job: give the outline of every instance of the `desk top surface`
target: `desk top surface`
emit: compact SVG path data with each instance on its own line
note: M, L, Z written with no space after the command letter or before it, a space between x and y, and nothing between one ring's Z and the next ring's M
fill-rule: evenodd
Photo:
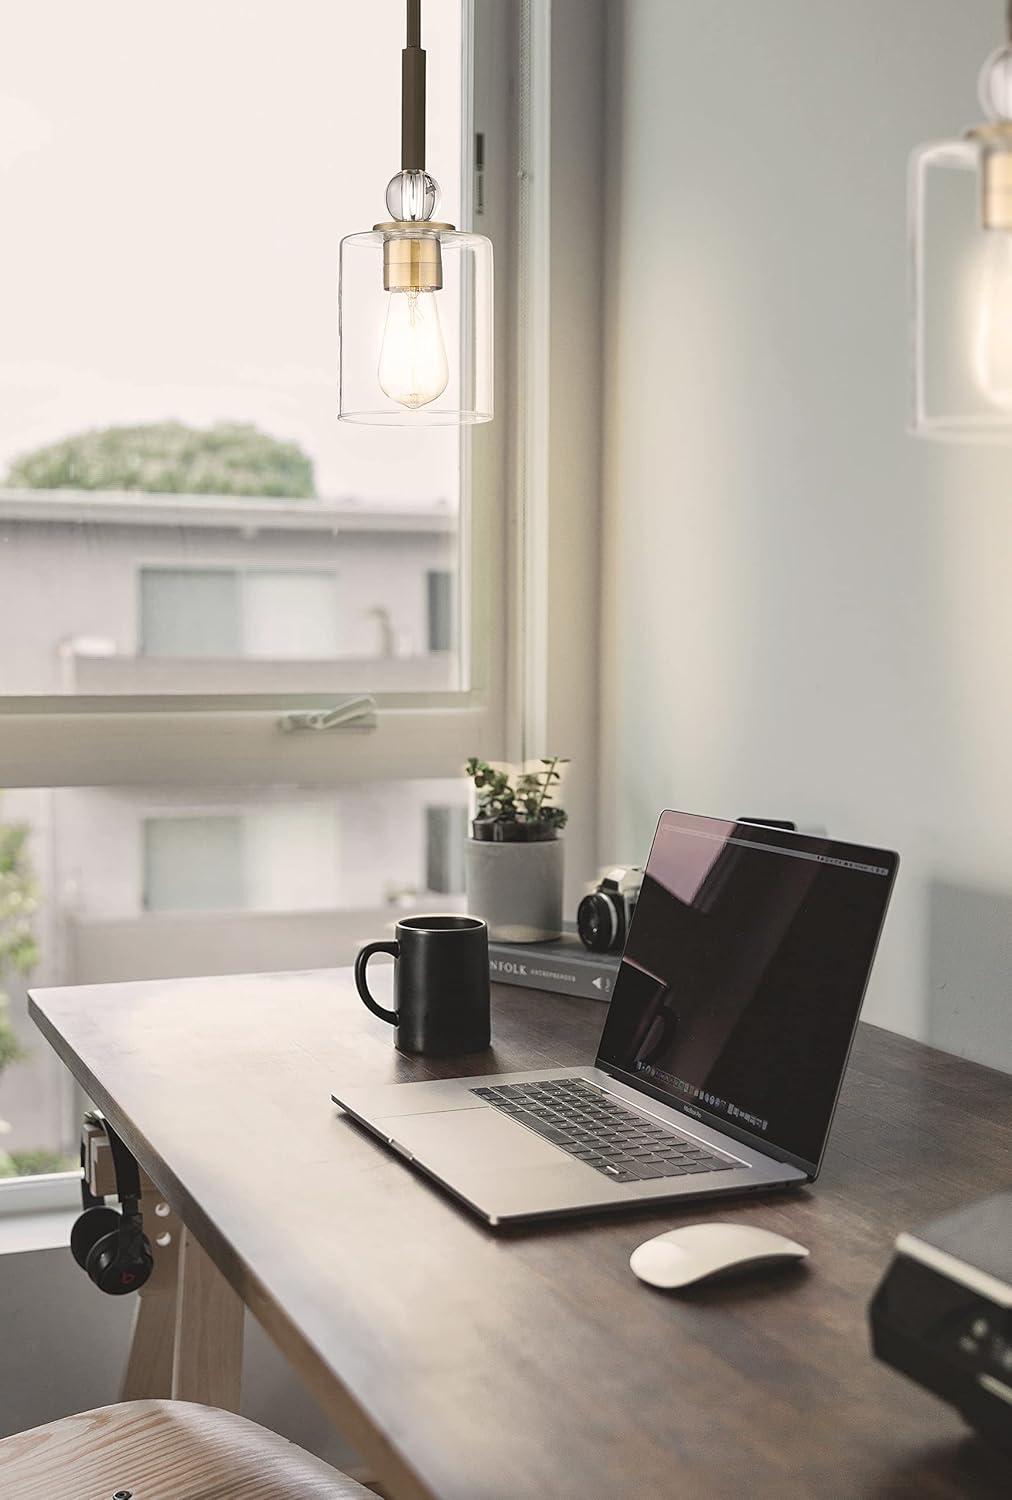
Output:
M328 1097L335 1085L518 1070L591 1061L605 1011L597 1003L503 987L494 991L494 1048L459 1063L409 1059L392 1050L390 1029L365 1011L345 970L278 975L160 981L35 991L32 1008L37 1024L316 1395L397 1496L454 1500L670 1500L684 1496L1008 1496L1008 1468L948 1408L870 1357L865 1310L899 1231L1006 1185L1012 1150L1012 1079L874 1028L860 1028L821 1178L800 1193L500 1232L489 1230L341 1114ZM807 1268L710 1285L677 1299L641 1285L627 1267L638 1242L675 1225L711 1217L756 1223L798 1239L812 1250Z

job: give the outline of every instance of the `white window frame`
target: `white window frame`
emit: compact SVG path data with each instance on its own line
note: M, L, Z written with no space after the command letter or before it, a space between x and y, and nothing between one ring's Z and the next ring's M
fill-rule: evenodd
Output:
M291 708L329 708L333 695L140 698L0 698L0 782L11 787L194 785L235 782L328 787L367 780L440 778L457 774L468 754L515 761L551 750L575 758L567 787L567 906L604 851L597 848L597 671L600 564L600 349L596 349L603 289L605 36L607 0L464 0L464 57L473 56L471 99L465 91L462 202L474 202L473 144L477 132L484 134L483 217L473 226L492 237L496 254L496 421L464 432L461 445L460 593L462 674L469 687L464 693L378 694L375 729L284 733L278 721ZM78 1197L77 1173L0 1181L0 1213L71 1207ZM588 330L586 344L572 338L574 323Z
M442 778L459 774L468 755L504 759L512 688L507 666L520 632L512 611L510 572L516 565L508 507L515 455L516 405L510 397L514 363L516 154L514 100L516 88L519 0L462 0L462 205L472 205L480 187L482 215L462 209L460 228L472 228L492 238L496 257L495 338L496 420L461 432L458 613L462 680L469 685L461 692L377 693L375 728L285 732L281 720L293 710L330 709L342 693L138 696L0 696L0 783L9 788L125 786L274 785L326 788L367 780ZM0 1215L70 1210L80 1201L76 1171L0 1182ZM483 181L475 181L474 152L478 132L485 141Z
M506 579L507 481L514 413L509 396L514 261L512 236L515 177L512 102L516 23L513 0L462 0L462 205L475 202L474 141L480 131L486 142L480 218L462 209L462 226L488 234L496 245L496 421L483 427L460 429L459 594L462 691L377 692L375 726L328 732L283 732L281 719L295 710L330 709L343 700L337 665L333 693L200 695L20 695L0 698L0 761L4 786L25 787L230 783L239 773L247 784L297 783L322 787L363 780L457 775L469 754L499 759L506 753L508 628Z

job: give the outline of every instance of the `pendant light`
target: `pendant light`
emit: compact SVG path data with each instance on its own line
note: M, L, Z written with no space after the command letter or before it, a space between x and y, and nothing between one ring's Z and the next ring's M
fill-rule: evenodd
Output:
M402 133L401 170L392 177L385 192L389 219L341 240L339 294L340 379L339 419L382 426L463 425L490 421L493 413L492 331L493 250L489 239L436 220L439 185L425 170L425 53L421 46L420 0L407 0L407 35L402 57Z
M960 139L933 143L918 149L911 158L909 203L913 286L914 405L912 429L921 436L968 441L1012 442L1012 0L1007 11L1008 41L987 59L979 76L979 98L987 120L967 130Z

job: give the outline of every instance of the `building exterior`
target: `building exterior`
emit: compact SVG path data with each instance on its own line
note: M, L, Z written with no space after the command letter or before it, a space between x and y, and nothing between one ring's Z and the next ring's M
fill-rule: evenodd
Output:
M454 593L457 562L457 516L447 504L397 509L343 502L87 493L0 489L0 533L5 561L0 573L0 629L18 648L2 655L1 694L313 691L457 687L458 663Z
M397 509L343 502L19 491L0 489L0 628L16 648L3 653L3 695L291 694L437 690L459 686L456 513L442 504ZM19 789L2 794L0 819L28 823L42 902L36 920L42 958L31 982L45 984L318 966L348 962L359 942L378 935L402 905L453 905L461 889L467 790L463 781L361 784L336 791L309 788L245 789L240 777L230 786ZM7 980L16 1027L33 1055L0 1077L0 1117L12 1126L0 1144L7 1152L72 1148L81 1102L24 1015L24 986Z

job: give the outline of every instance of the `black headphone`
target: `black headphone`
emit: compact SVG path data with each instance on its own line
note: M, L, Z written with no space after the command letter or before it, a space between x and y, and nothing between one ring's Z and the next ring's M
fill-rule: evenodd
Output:
M120 1212L107 1205L105 1199L92 1193L89 1188L83 1141L81 1146L83 1211L73 1226L70 1245L74 1258L100 1290L111 1295L124 1295L137 1291L150 1277L153 1267L152 1250L142 1227L140 1174L136 1160L107 1121L101 1121L111 1147Z

